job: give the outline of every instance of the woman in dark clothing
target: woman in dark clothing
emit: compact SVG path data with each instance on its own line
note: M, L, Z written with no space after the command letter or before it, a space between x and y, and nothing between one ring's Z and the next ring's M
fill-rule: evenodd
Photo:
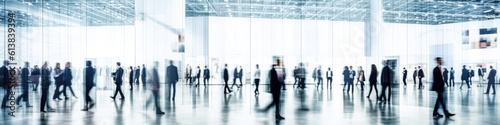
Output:
M132 66L130 66L129 82L130 86L130 90L134 89L133 88L133 75L134 77L133 73L134 71Z
M62 74L63 73L60 67L60 63L56 63L55 69L54 70L54 74L55 84L56 86L54 91L53 100L59 99L57 100L62 100L59 96L61 92L59 90L60 86L62 86L63 85L62 78L63 77Z
M375 88L377 99L379 99L377 92L378 94L378 92L376 84L377 82L377 78L378 74L376 66L373 63L372 66L371 73L369 78L370 86L370 90L368 95L367 97L368 99L371 93L373 88Z

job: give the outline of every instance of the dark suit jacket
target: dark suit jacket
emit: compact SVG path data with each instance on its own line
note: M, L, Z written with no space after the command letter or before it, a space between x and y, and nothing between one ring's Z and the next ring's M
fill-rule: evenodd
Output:
M283 79L278 79L278 75L276 69L274 68L269 72L271 72L270 75L270 92L274 94L280 94L281 86L283 83Z
M469 74L468 70L464 68L463 70L462 68L462 75L461 79L463 80L467 80L469 78Z
M240 71L238 73L238 78L240 78L241 79L243 75L243 70L241 68Z
M439 67L435 67L433 71L433 76L434 82L431 89L433 91L440 92L444 92L444 82L443 75L442 75Z
M225 81L226 79L226 82L229 78L228 72L227 68L224 68L224 70L223 77Z
M237 68L235 68L233 74L234 79L235 78L239 78L238 74L239 76L239 74L237 70Z
M474 70L470 70L470 72L468 73L470 73L469 77L474 77Z
M478 70L478 76L484 76L484 73L480 67Z
M9 82L9 71L7 67L6 66L2 66L1 68L0 66L0 83L1 81L0 85L5 88L8 88L10 83Z
M122 68L121 67L119 68L115 71L115 84L120 85L122 85L123 82L122 77L124 72Z
M318 72L316 74L317 78L323 78L322 75L322 71L323 70L319 69L315 72Z
M129 73L129 83L133 83L134 81L134 71L132 68L131 71ZM135 74L137 74L136 72Z
M496 75L496 70L495 69L491 69L490 74L489 72L488 79L489 81L493 81L494 83Z
M204 78L210 78L210 73L209 69L204 69L204 74L203 72Z
M153 68L151 74L151 76L152 74L150 83L152 87L159 87L159 75L158 70L157 68Z
M136 79L138 79L140 76L140 69L136 69L134 73Z
M349 79L349 73L350 75L349 70L344 70L342 74L344 75L344 81L350 80Z
M377 82L378 72L376 70L372 70L369 78L369 81L374 84Z
M47 68L43 68L42 66L42 72L41 76L42 75L41 77L42 81L41 86L42 84L42 88L46 88L50 86L50 70ZM69 85L71 85L71 82L69 82Z
M391 82L391 75L390 77L391 73L390 75L391 72L389 67L387 66L385 66L382 70L381 79L381 83L385 85L389 85Z
M166 78L167 83L175 83L177 82L179 77L178 75L178 71L176 66L172 65L171 65L167 67Z
M146 79L146 69L144 66L141 71L142 71L141 74L141 78L144 82ZM144 83L143 82L143 84L144 84Z
M404 70L403 73L403 78L407 78L407 70Z
M64 81L66 85L72 85L71 81L73 78L72 73L70 68L65 68L64 71L63 81ZM42 73L43 75L43 70Z
M448 78L448 72L449 74L448 70L444 70L443 74L444 80L447 80Z
M418 75L418 71L416 69L413 73L413 77L417 77Z
M87 87L91 87L94 86L94 82L95 70L93 67L88 66L84 69L85 79L85 84Z
M421 78L425 77L424 73L422 69L421 68L418 72L418 76L422 77Z
M21 76L22 86L23 90L28 90L29 88L28 80L29 76L28 78L29 73L29 69L25 67L26 68L22 68ZM38 84L37 82L36 84Z
M200 78L201 74L201 69L198 69L197 73L196 78Z

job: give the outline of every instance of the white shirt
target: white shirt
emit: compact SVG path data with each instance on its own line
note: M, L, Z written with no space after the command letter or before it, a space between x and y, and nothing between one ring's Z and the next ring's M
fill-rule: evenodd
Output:
M275 69L277 73L277 76L278 80L282 81L283 79L283 72L281 67L276 66Z
M332 71L330 70L326 72L326 76L328 77L332 77Z
M260 69L256 69L256 71L254 73L254 79L260 79Z

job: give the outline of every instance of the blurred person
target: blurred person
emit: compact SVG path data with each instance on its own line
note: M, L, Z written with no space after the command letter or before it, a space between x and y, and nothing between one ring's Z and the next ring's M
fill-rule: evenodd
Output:
M317 81L317 87L316 85L317 89L318 89L321 83L322 88L323 90L323 79L322 74L321 65L319 65L316 71L316 75L317 79L318 83Z
M199 66L197 66L196 74L194 79L196 80L194 80L196 83L195 87L199 86L200 80L199 81L201 74L201 70Z
M478 69L479 84L478 82L477 87L481 87L482 82L484 75L483 69L481 64L479 68Z
M283 81L284 81L282 85L282 87L283 89L281 90L286 90L286 86L285 81L286 83L286 78L287 74L285 66L284 66L282 62L281 68L282 66L283 76Z
M444 112L446 117L454 116L455 114L450 113L447 109L443 97L444 99L443 95L445 91L444 86L443 72L442 65L442 59L439 57L436 58L436 59L436 63L439 64L434 68L433 73L433 82L434 82L432 86L431 91L436 91L437 95L437 99L436 103L434 107L433 114L434 117L441 117L444 115L440 115L438 112L439 103L441 106Z
M476 75L474 74L474 70L470 65L469 68L469 80L468 80L471 87L472 85L472 78Z
M403 79L404 87L408 86L407 85L407 81L406 83L407 77L407 73L408 75L407 70L404 66L403 68Z
M146 84L146 68L144 63L141 71L141 80L144 87Z
M67 61L66 66L63 72L63 76L64 86L62 92L65 97L65 99L69 99L69 98L66 94L66 90L68 87L71 93L72 93L73 97L77 98L71 86L72 86L72 81L73 77L72 72L70 68L71 68L71 64L72 63L68 62Z
M448 83L448 75L449 71L445 68L444 67L443 75L444 79L443 79L446 86L450 86Z
M240 82L240 87L242 87L242 82L243 70L241 65L240 68L240 69L238 73L238 77Z
M425 77L424 73L421 67L422 66L418 66L419 69L418 74L419 82L418 89L422 89L423 87L422 78Z
M449 75L450 79L449 84L454 86L455 84L454 79L456 78L454 77L455 71L454 72L453 67L451 67L450 70L449 74L450 72L450 77Z
M349 82L349 75L350 77L349 72L348 66L345 66L344 69L343 73L342 73L344 77L344 84L343 91L345 91L346 87L347 84L348 86Z
M52 99L56 101L58 100L62 100L63 99L59 98L61 92L59 88L63 85L64 81L63 83L63 72L60 67L60 63L56 63L56 65L54 69L54 74L55 86L56 84L54 92L53 97Z
M161 111L161 108L159 102L159 86L160 88L159 82L160 84L159 78L158 67L158 63L156 60L153 64L153 67L151 71L151 76L149 80L149 85L151 89L152 95L154 96L152 96L147 100L146 105L147 107L150 103L151 101L151 97L152 99L153 97L156 110L156 114L165 114L165 112ZM143 69L145 68L143 65ZM143 84L145 84L144 82Z
M377 98L376 97L377 101L379 98L378 93L377 86L376 82L377 83L378 72L375 64L372 64L371 67L371 73L369 77L370 86L370 90L368 94L367 98L369 98L373 88L375 89L375 94Z
M168 89L167 91L169 92L168 97L170 98L171 91L170 93L171 88L173 88L173 92L171 93L173 93L172 100L175 100L176 86L175 86L178 80L179 76L178 77L178 72L177 67L173 65L173 61L171 59L170 64L171 65L167 67L166 72L166 79L168 87L167 89Z
M9 61L8 60L4 60L6 61L3 61L3 65L4 66L0 67L0 84L2 88L6 90L2 101L1 108L7 108L7 106L6 104L9 99L9 95L10 95L12 89L11 88L10 77L9 68L11 68L7 65L9 65Z
M381 95L379 99L379 101L384 102L384 101L388 101L390 104L391 90L391 85L392 81L391 76L391 70L388 66L388 61L385 61L383 62L384 66L382 70L381 77L382 88ZM386 89L390 89L388 91L388 98L386 98L386 94L385 93Z
M17 97L16 102L17 104L21 104L20 103L21 99L24 99L21 101L25 102L26 106L28 107L32 107L29 103L29 85L28 81L29 77L29 62L25 62L24 68L22 68L21 77L22 84L21 82L23 93ZM20 106L22 105L18 105Z
M470 86L468 81L469 79L469 71L466 69L466 65L463 65L461 80L462 83L460 87L461 90L464 83L467 84L467 85L470 90Z
M352 66L350 66L349 69L349 77L347 92L349 92L351 87L352 87L352 89L351 93L355 92L354 91L354 84L355 76L356 72L354 71Z
M413 73L413 78L415 86L416 84L417 79L416 79L418 75L418 70L416 66L415 69Z
M315 67L313 71L312 77L314 82L316 82L317 78L317 67Z
M255 94L259 94L259 90L258 89L260 81L260 77L261 73L260 72L259 66L260 65L256 64L256 69L254 73L254 80L255 88L254 92Z
M42 94L41 101L40 112L46 113L45 112L45 106L47 106L48 112L54 112L55 110L51 108L49 104L48 103L48 93L50 85L50 72L51 72L49 68L48 69L48 64L49 63L45 62L42 67L41 71L42 79Z
M488 75L487 80L488 78L488 82L487 91L483 94L489 94L490 87L492 87L493 91L492 95L493 94L497 93L496 92L495 87L494 83L495 85L496 70L492 68L494 67L492 66L490 66L490 70L491 69Z
M305 81L306 81L306 77L307 75L306 70L303 63L299 63L298 74L299 74L298 76L300 80L299 81L299 87L303 89L306 88Z
M33 91L36 91L38 87L38 85L40 81L40 72L41 74L40 70L37 65L34 65L34 67L32 71L31 72L31 76L33 87Z
M210 71L206 65L205 66L205 67L203 75L204 81L203 80L204 86L205 87L207 86L205 85L209 83L210 75Z
M192 73L191 75L192 70L189 64L186 66L185 80L186 78L186 84L191 84L191 77Z
M270 82L269 86L271 94L272 92L273 99L272 103L267 106L263 111L267 111L274 105L276 108L275 118L278 120L281 119L285 119L285 118L281 116L279 111L280 103L281 86L284 81L283 82L284 75L283 77L283 72L280 66L281 64L280 60L278 59L277 58L276 63L271 70L270 73L269 82Z
M294 89L299 80L298 73L298 69L296 65L293 71L293 74L292 74L294 78L294 82L293 87Z
M236 80L237 79L239 78L238 74L239 75L238 69L237 68L239 67L235 67L233 73L233 83L231 87L232 89L235 85L239 88L238 84L237 86L236 83L237 83Z
M137 67L134 73L134 81L138 86L139 84L140 79L139 81L139 79L141 70L140 72L140 66L137 66Z
M132 66L130 66L129 78L128 82L129 80L130 90L133 90L134 74L134 70Z
M226 90L230 91L229 92L230 93L231 92L233 91L229 89L228 85L229 75L227 67L227 65L226 63L223 71L223 77L225 86L224 89L224 93L227 94L228 94L228 93Z
M120 93L121 99L125 99L124 95L123 94L121 88L121 84L122 86L123 81L122 77L124 73L123 69L121 67L121 63L119 62L116 63L117 69L113 77L114 77L116 87L115 92L113 96L110 96L114 101L118 93Z
M362 70L362 66L359 67L358 81L360 82L361 86L361 90L363 93L364 89L364 83L366 79L365 78L364 73L365 75L363 68Z
M90 92L93 87L95 84L94 79L95 81L95 71L96 69L91 66L91 61L87 60L86 62L86 66L83 72L85 78L83 80L83 86L85 89L84 108L81 110L84 111L89 111L87 110L93 107L95 103L94 102L91 98L90 96Z
M329 84L330 88L331 90L332 88L332 82L333 72L332 72L330 67L328 67L328 70L326 71L327 85L327 89Z

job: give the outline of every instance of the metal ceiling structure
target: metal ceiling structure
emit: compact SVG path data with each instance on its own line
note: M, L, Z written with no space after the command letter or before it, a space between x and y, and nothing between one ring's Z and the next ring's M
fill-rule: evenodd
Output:
M6 14L12 12L16 14L15 18L17 26L29 27L52 26L104 26L127 25L134 25L135 20L135 0L7 0L2 2L4 5L0 7L0 17L7 17ZM7 21L1 21L5 23Z
M291 19L314 20L349 21L363 21L369 17L370 5L370 0L186 0L186 17L205 16L230 17L263 18L274 19ZM383 8L382 12L384 21L391 23L428 24L432 25L473 21L496 19L500 18L500 0L382 0Z

